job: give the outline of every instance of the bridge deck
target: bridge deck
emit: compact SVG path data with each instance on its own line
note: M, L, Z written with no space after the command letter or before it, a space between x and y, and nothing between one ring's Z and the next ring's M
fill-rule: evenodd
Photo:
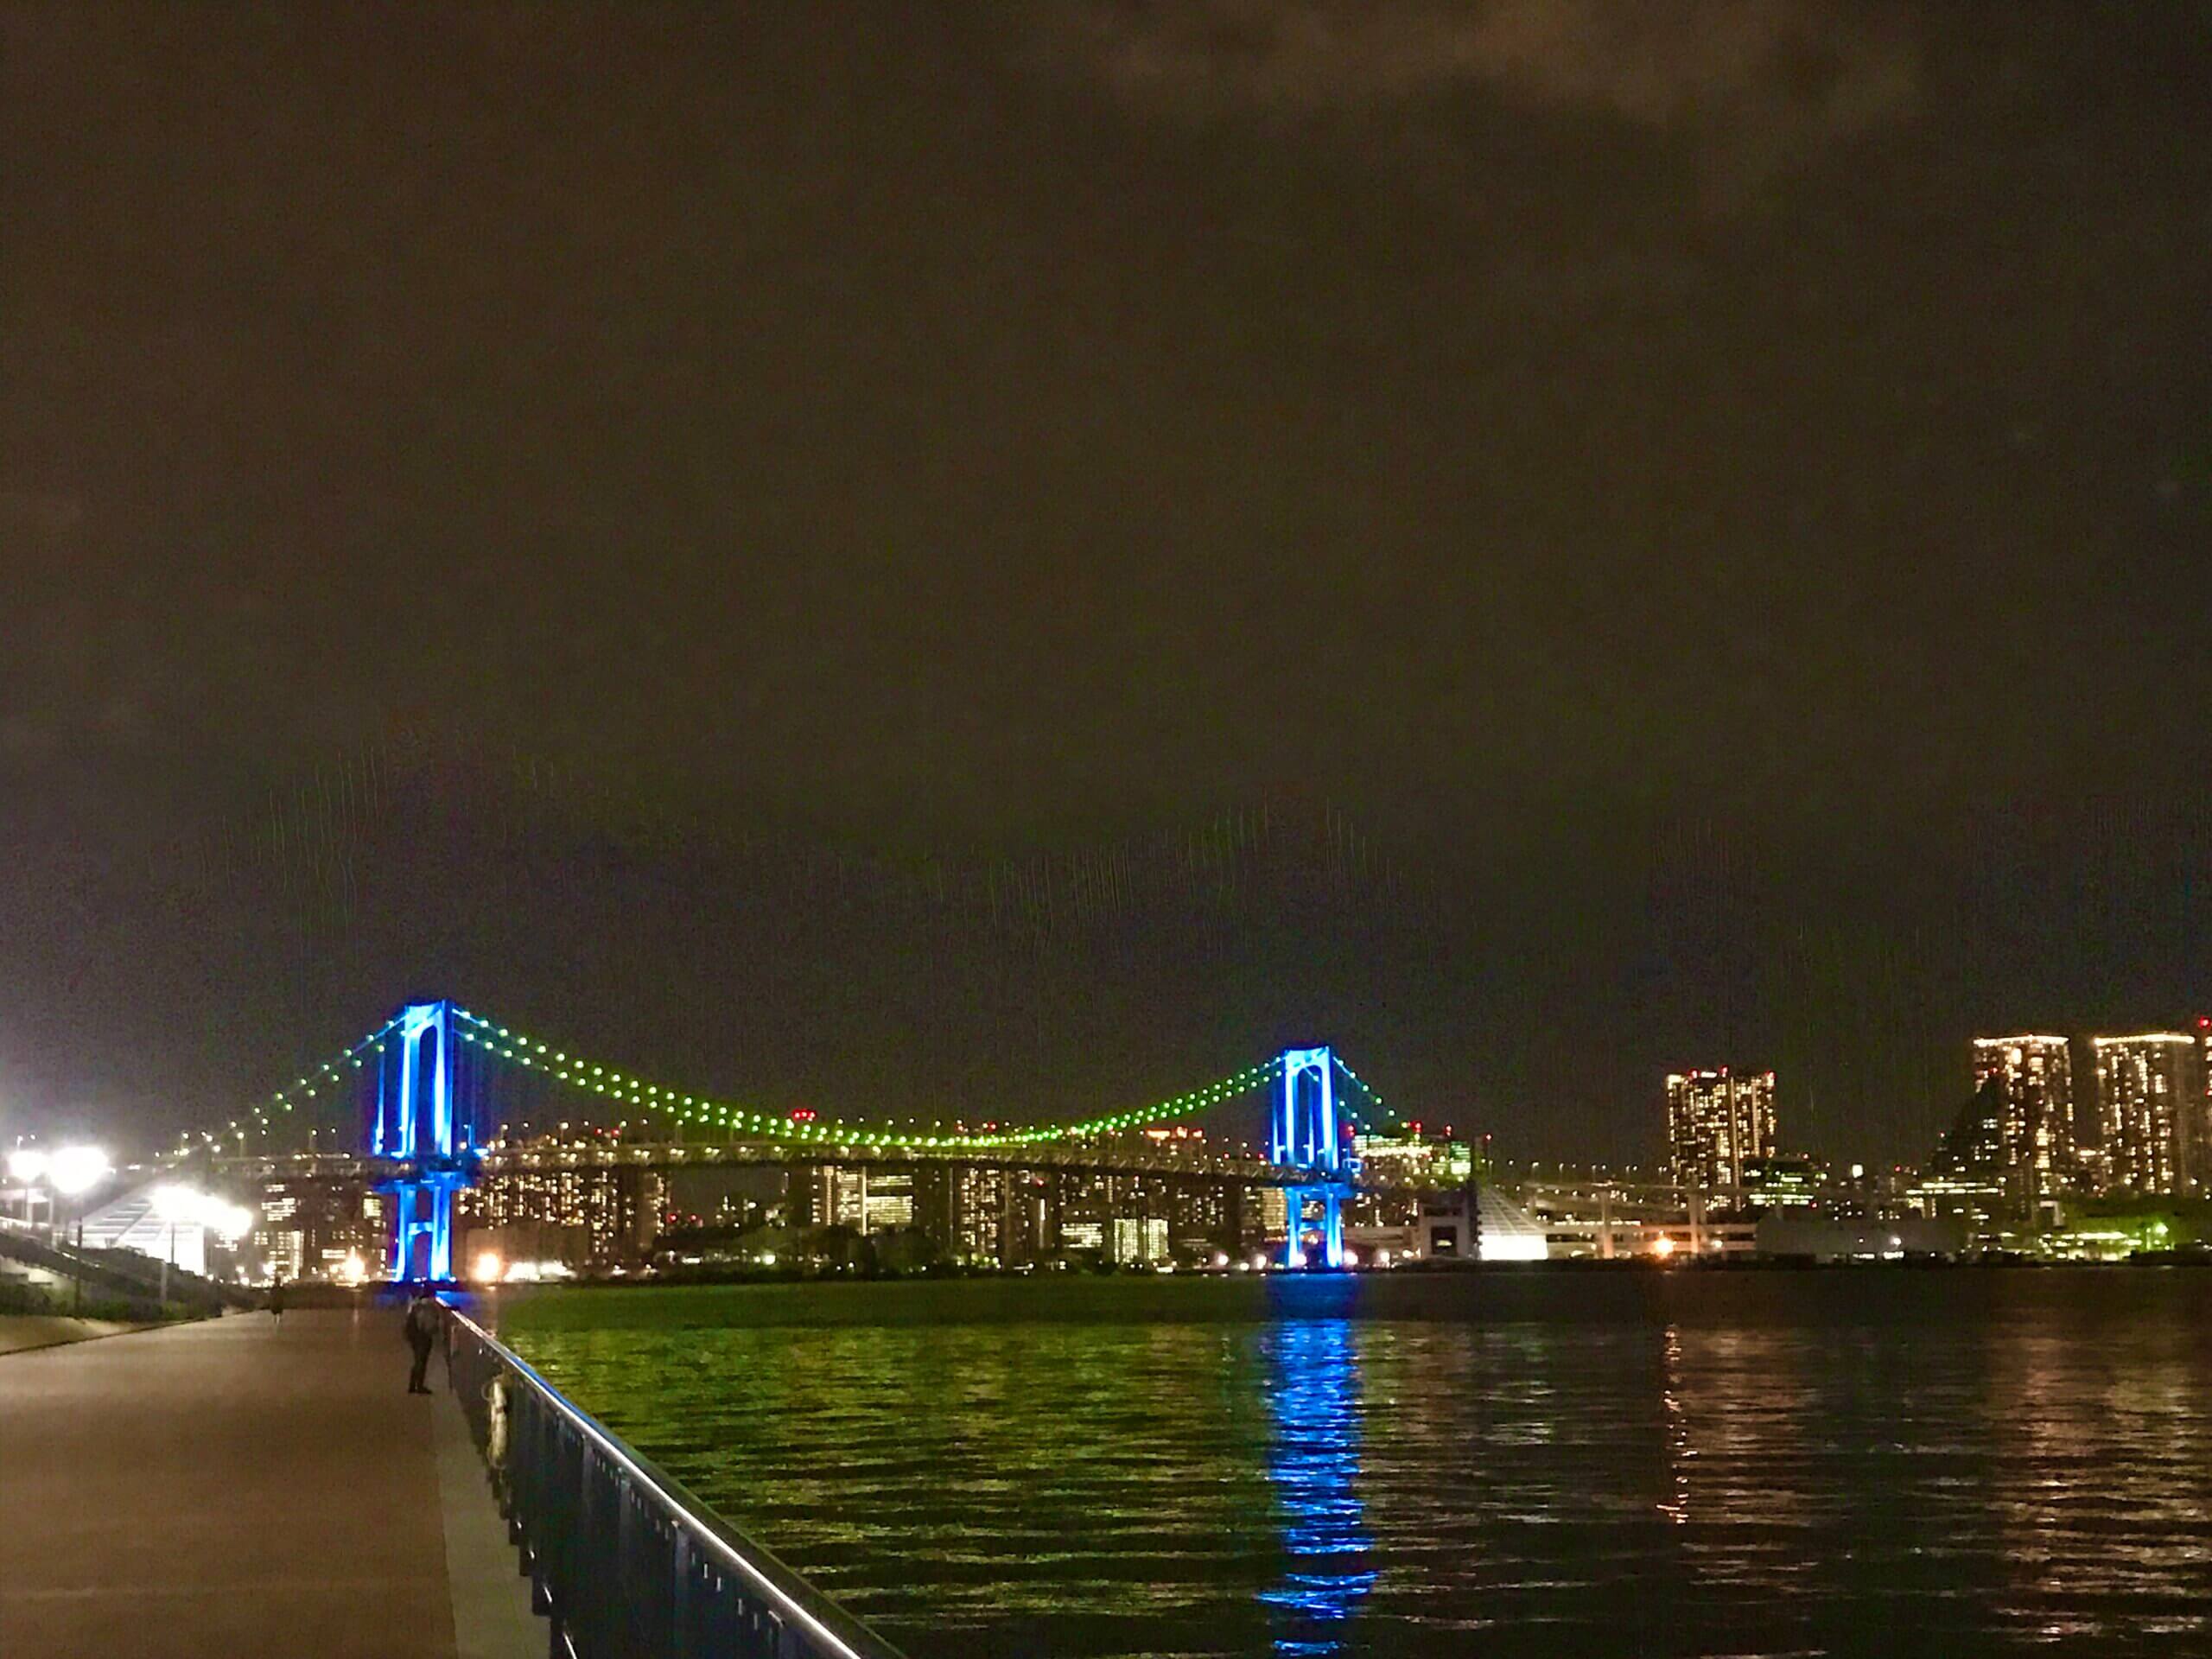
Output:
M281 1653L338 1659L399 1653L459 1658L528 1649L526 1607L487 1494L454 1474L460 1415L449 1396L410 1397L404 1390L408 1357L393 1313L299 1309L275 1326L265 1314L248 1314L0 1358L0 1482L12 1521L0 1530L0 1651L13 1659L124 1653L178 1659Z

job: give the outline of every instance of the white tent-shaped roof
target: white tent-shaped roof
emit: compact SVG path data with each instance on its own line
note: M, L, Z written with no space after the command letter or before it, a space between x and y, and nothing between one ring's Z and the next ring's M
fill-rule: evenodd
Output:
M1491 1186L1484 1185L1477 1192L1479 1259L1484 1262L1523 1262L1545 1260L1548 1255L1545 1230L1528 1211Z

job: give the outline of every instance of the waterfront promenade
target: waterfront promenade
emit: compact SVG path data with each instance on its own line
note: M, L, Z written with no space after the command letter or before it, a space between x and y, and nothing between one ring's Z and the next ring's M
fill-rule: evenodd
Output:
M407 1351L391 1312L296 1310L280 1324L257 1313L0 1357L0 1485L11 1520L0 1532L0 1652L17 1659L122 1652L159 1659L293 1654L330 1659L396 1654L491 1659L543 1652L543 1626L528 1618L525 1589L439 1367L432 1398L406 1395Z

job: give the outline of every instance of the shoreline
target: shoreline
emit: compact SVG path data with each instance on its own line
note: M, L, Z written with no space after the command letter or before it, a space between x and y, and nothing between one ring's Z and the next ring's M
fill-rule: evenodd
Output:
M0 1314L0 1357L54 1348L156 1327L154 1322L117 1321L64 1315L33 1314Z

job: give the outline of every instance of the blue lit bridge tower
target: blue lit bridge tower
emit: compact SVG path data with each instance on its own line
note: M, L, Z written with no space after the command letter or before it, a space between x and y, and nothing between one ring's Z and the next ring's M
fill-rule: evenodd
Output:
M395 1281L452 1279L454 1193L474 1181L477 1165L472 1117L459 1093L453 1006L441 1001L408 1005L397 1018L396 1044L388 1045L380 1067L371 1152L400 1163L401 1172L378 1186L392 1197L394 1211L391 1276Z
M1332 1269L1343 1267L1342 1209L1356 1166L1343 1148L1333 1085L1334 1060L1331 1049L1325 1047L1286 1051L1281 1058L1281 1089L1271 1122L1271 1160L1325 1174L1332 1179L1286 1189L1287 1237L1285 1262L1292 1268L1307 1265L1304 1241L1307 1205L1319 1204L1322 1264Z

